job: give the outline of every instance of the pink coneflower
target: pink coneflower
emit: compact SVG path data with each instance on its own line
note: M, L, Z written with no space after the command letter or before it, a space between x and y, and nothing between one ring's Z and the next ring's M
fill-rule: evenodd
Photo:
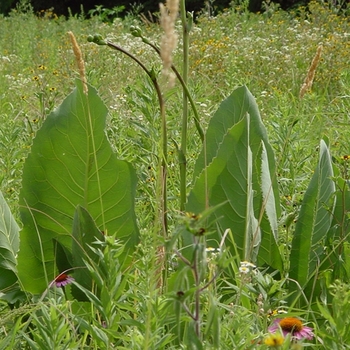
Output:
M271 333L275 333L281 330L284 336L291 334L292 339L298 340L305 339L311 340L314 336L313 332L311 328L303 325L302 321L297 318L293 317L288 317L281 319L275 319L272 325L267 329Z
M74 280L74 278L64 273L59 274L54 280L54 285L55 283L56 287L63 287L67 285L68 284L72 283Z

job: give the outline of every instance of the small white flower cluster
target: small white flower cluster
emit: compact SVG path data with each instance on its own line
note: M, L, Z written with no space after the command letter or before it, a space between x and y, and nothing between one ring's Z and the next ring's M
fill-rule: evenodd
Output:
M206 255L208 256L207 260L208 262L213 261L217 258L221 250L219 249L221 248L208 247L204 250L206 251Z
M247 274L256 269L256 266L253 264L247 261L243 261L241 262L240 263L239 272L242 274Z

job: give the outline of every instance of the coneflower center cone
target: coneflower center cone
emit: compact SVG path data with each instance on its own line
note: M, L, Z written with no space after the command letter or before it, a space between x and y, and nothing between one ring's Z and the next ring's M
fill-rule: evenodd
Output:
M292 333L301 331L303 328L302 322L298 319L293 317L286 317L279 322L279 324L282 330Z

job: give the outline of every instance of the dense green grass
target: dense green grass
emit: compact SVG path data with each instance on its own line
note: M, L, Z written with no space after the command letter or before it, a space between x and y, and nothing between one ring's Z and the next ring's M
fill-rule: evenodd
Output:
M87 42L88 35L99 33L136 55L150 68L161 70L161 62L151 49L129 33L130 24L139 24L145 36L158 44L162 33L157 24L140 22L136 19L115 20L113 24L102 23L96 19L86 20L82 17L63 19L46 12L40 19L30 12L18 11L0 19L0 170L0 188L12 211L16 214L23 162L29 152L33 138L47 116L74 87L74 79L79 76L67 31L74 31L85 58L88 82L96 88L109 109L107 134L119 158L130 161L136 169L139 179L136 202L136 214L143 237L137 267L129 277L127 285L122 286L113 300L102 300L102 306L109 315L124 321L123 332L117 327L104 332L104 326L98 328L92 308L77 310L78 306L63 294L50 296L48 300L31 300L12 311L3 303L0 338L8 339L7 349L15 348L56 349L105 349L104 337L119 334L109 348L125 349L186 348L184 344L173 345L171 331L176 320L167 318L167 298L153 289L157 263L152 240L147 234L154 220L156 203L157 149L160 136L158 103L149 80L135 63L121 53ZM251 14L240 8L230 9L216 17L200 16L191 31L189 88L196 102L204 129L221 101L236 87L245 84L255 96L272 145L275 151L282 209L280 229L286 244L290 238L284 221L290 214L294 218L317 162L319 141L324 136L329 138L334 161L342 166L347 177L347 163L340 158L350 153L348 132L350 103L350 68L349 18L335 14L334 9L314 1L308 8L289 13L270 8L265 14ZM288 310L285 292L271 295L263 306L258 303L263 291L253 291L247 296L236 286L221 289L215 300L203 300L204 315L210 314L213 303L221 310L220 342L223 349L243 349L265 347L257 344L264 337L270 318L261 312L273 307ZM179 127L182 113L181 90L177 85L167 92L167 111L169 134L169 212L171 228L178 218L179 194L178 162L174 143L181 143ZM346 345L336 339L326 347L322 342L326 329L319 313L309 314L304 319L311 322L319 338L313 341L315 348L347 349ZM317 48L322 43L323 51L312 88L303 99L299 99L299 92ZM200 140L191 121L188 164L190 179L195 159L200 151ZM341 302L350 297L349 286L341 284L333 292L336 297L333 307L341 310ZM259 286L264 286L266 293L280 284L269 275L261 272ZM176 65L181 69L181 40L174 58ZM33 318L31 326L39 330L30 336L26 321L28 315ZM209 349L214 340L209 335L203 348ZM329 334L340 337L331 323ZM111 246L109 254L116 254L117 247ZM220 288L219 282L209 288ZM120 276L114 276L116 285ZM181 32L180 21L177 28Z

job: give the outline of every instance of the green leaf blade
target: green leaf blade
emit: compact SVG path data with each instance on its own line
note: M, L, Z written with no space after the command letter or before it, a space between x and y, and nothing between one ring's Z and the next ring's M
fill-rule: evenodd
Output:
M73 238L72 243L72 262L75 281L88 290L92 291L92 285L93 285L91 276L85 262L93 266L94 264L98 265L98 260L99 258L90 247L94 247L94 242L98 241L104 241L104 236L101 231L97 228L93 219L87 211L82 206L77 206L73 220L73 227L72 234ZM85 295L84 295L74 286L72 286L72 293L75 298L79 300L87 300Z
M215 158L203 171L198 178L196 183L189 197L187 209L195 213L199 213L205 210L206 199L204 194L208 193L210 207L214 207L218 205L223 204L215 211L215 215L222 229L231 228L242 260L251 260L251 256L253 251L253 236L257 227L254 215L253 204L253 193L251 185L252 171L252 166L251 151L248 145L248 128L249 118L240 121L231 128L226 135ZM208 238L209 243L213 240L212 245L218 247L221 237L214 235Z
M331 225L334 205L333 201L334 197L335 187L333 180L332 181L333 173L331 159L328 148L325 142L321 139L319 161L315 172L305 193L295 230L293 238L290 259L290 277L295 280L303 287L308 282L315 270L317 265L322 260L323 252L323 242ZM291 285L292 290L295 287Z
M54 255L52 240L56 239L65 247L71 248L71 232L75 208L80 205L88 210L100 230L112 234L117 233L116 237L122 240L127 245L125 252L134 250L139 238L134 211L134 196L136 188L136 173L127 162L118 160L113 152L104 132L107 110L94 88L89 87L88 95L84 95L81 83L77 81L77 88L66 98L58 109L49 115L36 136L30 154L25 162L20 200L23 226L19 263L21 280L27 290L39 294L55 276Z
M241 259L256 260L259 248L263 242L265 251L268 244L274 251L264 254L257 260L262 264L267 264L282 271L282 260L276 242L276 225L269 225L265 214L264 199L266 195L261 188L261 183L268 175L270 195L267 202L270 219L275 222L279 214L279 198L278 187L275 174L275 166L273 150L267 139L266 131L262 123L258 109L253 96L246 87L240 87L233 92L221 105L210 121L203 148L195 167L194 186L189 196L186 210L192 211L197 214L211 207L217 207L214 216L223 232L230 227L238 251ZM210 236L217 247L222 237L217 233ZM264 164L262 165L261 154L264 145ZM190 240L184 236L184 243L189 246ZM265 173L261 176L263 166Z
M19 247L19 227L16 222L1 192L0 193L0 290L6 289L16 282L17 278L17 262L16 258Z

